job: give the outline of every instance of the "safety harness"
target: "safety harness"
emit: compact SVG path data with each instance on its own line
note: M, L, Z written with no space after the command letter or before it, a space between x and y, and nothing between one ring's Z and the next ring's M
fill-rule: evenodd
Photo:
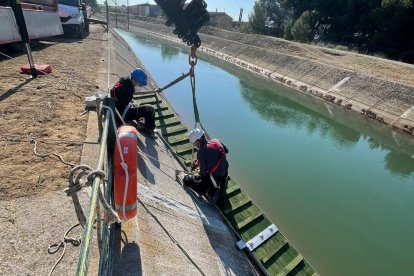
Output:
M211 140L207 142L207 147L216 151L219 152L220 156L219 160L218 161L214 167L210 170L210 174L214 174L220 165L222 161L222 160L226 158L226 154L224 149L219 140Z
M122 88L126 86L120 81L118 81L111 90L111 96L114 98L115 102L118 102L117 93L117 89L119 92L119 89L124 89ZM125 117L128 111L131 107L131 103L128 103L125 108L122 114L121 115L122 119L125 119Z

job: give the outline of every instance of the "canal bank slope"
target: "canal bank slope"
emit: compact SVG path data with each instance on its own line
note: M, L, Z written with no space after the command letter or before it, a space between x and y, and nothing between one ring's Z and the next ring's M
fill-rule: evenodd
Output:
M276 82L279 82L325 101L334 106L348 110L352 110L369 118L402 130L412 136L414 128L414 76L414 66L384 59L331 49L312 46L260 35L238 33L212 28L203 28L200 32L202 44L199 50ZM173 29L165 26L162 21L148 18L130 20L130 30L184 44L172 33ZM118 27L122 28L126 27L125 19L118 17Z
M183 188L181 181L182 173L177 176L177 170L182 171L182 167L174 158L168 146L160 139L151 139L140 133L139 137L138 182L138 196L140 200L136 219L132 219L122 224L122 228L118 232L117 242L114 251L114 275L196 275L202 272L206 275L252 275L256 273L244 255L235 245L235 238L220 214L213 205L198 197L188 190ZM120 76L127 76L134 67L146 68L121 36L112 31L110 41L111 41L109 82L114 84ZM149 83L144 89L148 91L152 91L158 88L152 77L149 71ZM152 104L156 109L157 127L160 123L157 104ZM174 110L164 98L160 95L163 104L167 105L169 110ZM138 104L147 103L144 95L142 100L134 100ZM135 93L135 97L140 97L139 93ZM164 107L160 110L166 111Z

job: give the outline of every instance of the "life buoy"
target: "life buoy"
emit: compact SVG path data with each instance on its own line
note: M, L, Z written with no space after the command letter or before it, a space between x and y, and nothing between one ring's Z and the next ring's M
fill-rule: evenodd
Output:
M119 138L124 161L127 166L128 178L127 182L125 170L122 166L122 161L117 144L115 144L114 161L114 189L115 209L121 219L130 219L137 215L137 162L138 158L137 137L138 132L133 126L121 126L118 130L118 134Z

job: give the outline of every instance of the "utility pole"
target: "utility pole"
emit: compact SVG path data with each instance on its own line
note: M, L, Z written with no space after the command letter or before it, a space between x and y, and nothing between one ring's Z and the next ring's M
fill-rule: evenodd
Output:
M29 62L31 74L33 78L37 78L37 72L34 63L30 46L30 41L23 13L23 11L20 4L20 0L18 0L19 2L15 0L11 0L10 5L13 11L22 41L25 47L27 54Z
M118 8L117 1L115 1L115 14L116 28L118 28L118 23L117 25L118 21L118 11L117 6Z
M243 12L243 8L240 8L239 21L240 24L242 21Z
M108 24L107 27L107 34L109 31L109 13L108 0L105 1L106 11L106 20Z
M240 8L239 21L239 32L241 32L242 23L243 9L244 8Z
M128 31L129 29L129 0L127 0L127 17Z

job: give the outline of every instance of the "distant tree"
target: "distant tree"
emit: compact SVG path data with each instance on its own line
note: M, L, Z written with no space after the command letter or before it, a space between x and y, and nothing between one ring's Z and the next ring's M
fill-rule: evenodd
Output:
M412 34L414 23L414 1L408 0L382 0L380 7L375 10L372 14L372 18L375 25L375 31L370 35L370 39L364 46L371 52L382 52L387 56L396 59L400 59L414 64L414 38Z
M310 24L311 20L309 11L304 11L301 16L296 20L291 29L291 34L294 40L301 42L308 42L311 38L311 34L312 32Z
M259 34L266 34L266 24L267 20L266 15L266 9L264 3L264 1L256 1L253 8L253 12L249 15L249 21L252 31Z
M381 53L388 57L414 63L414 38L412 34L414 25L414 0L256 0L253 11L249 16L249 24L252 32L256 33L293 39L301 42L315 40L337 45L343 45L363 52L376 53Z
M253 8L253 12L249 16L249 20L252 30L258 33L273 36L283 37L284 28L289 19L288 14L284 8L281 5L278 0L257 0Z
M284 34L283 38L286 39L291 40L293 39L292 32L292 28L294 23L292 19L290 19L287 23L284 29Z
M307 10L311 10L312 4L315 0L280 0L281 6L289 13L290 17L294 20L298 19L303 13L303 12Z

